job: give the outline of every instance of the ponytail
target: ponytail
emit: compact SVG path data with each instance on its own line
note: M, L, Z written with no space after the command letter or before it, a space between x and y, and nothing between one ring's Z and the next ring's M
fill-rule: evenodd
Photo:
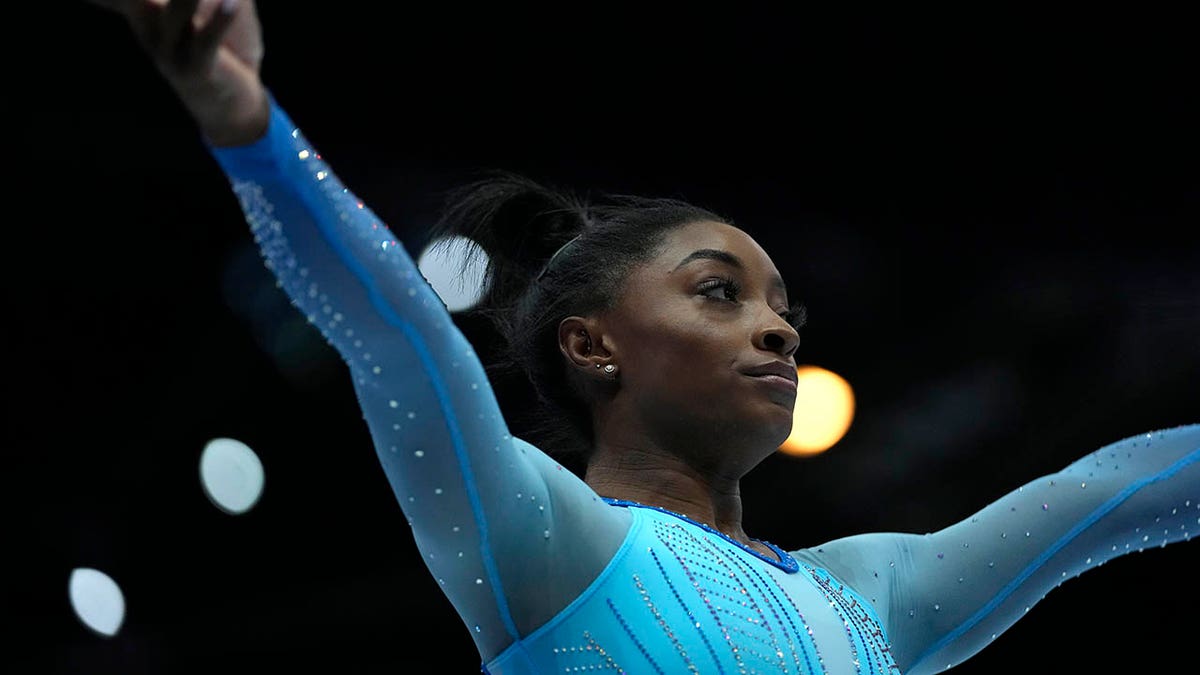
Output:
M433 242L461 236L471 242L470 253L462 262L463 273L485 253L482 299L466 313L488 319L504 343L485 367L493 378L513 377L532 388L536 405L505 416L515 434L567 464L579 460L571 469L581 473L593 444L590 403L566 367L558 345L557 326L565 316L593 314L612 307L632 267L657 255L667 231L697 220L728 222L708 211L676 199L603 194L594 204L570 191L543 184L528 177L504 170L487 170L482 176L446 193L441 216L427 234Z

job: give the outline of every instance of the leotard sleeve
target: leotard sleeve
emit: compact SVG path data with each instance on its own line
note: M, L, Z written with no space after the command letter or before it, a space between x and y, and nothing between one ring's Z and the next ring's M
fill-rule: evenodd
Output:
M378 456L427 568L458 612L485 661L562 609L603 569L624 538L630 521L624 509L609 509L586 484L534 446L510 434L481 363L444 304L391 231L338 179L273 97L269 129L264 137L248 146L208 147L230 182L267 265L292 302L344 359Z
M1061 583L1120 555L1188 539L1200 529L1200 423L1137 435L1100 448L1056 473L1030 481L959 523L930 534L877 533L851 536L798 552L797 556L822 567L865 596L875 600L902 672L913 675L942 671L971 657L1022 617L1030 608Z

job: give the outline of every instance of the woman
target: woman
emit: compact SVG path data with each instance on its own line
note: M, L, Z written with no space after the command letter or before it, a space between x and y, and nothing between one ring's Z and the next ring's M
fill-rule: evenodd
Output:
M1124 438L1019 488L957 524L927 535L875 532L788 552L743 531L739 482L789 435L795 398L795 353L804 310L792 303L771 258L748 234L704 209L674 200L615 197L591 203L506 173L468 185L455 199L434 234L470 236L492 255L486 308L507 341L513 365L526 372L555 423L524 439L509 435L482 364L403 248L374 214L343 186L258 77L263 47L253 3L175 2L106 3L121 11L193 117L231 183L267 263L295 304L340 354L349 370L378 455L430 573L459 613L488 673L631 672L930 673L960 664L982 649L1059 583L1120 554L1188 539L1200 513L1200 424ZM568 451L585 467L578 476L553 459Z

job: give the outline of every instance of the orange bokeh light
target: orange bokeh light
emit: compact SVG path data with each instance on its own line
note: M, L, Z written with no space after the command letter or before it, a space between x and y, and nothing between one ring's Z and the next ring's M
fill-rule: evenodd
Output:
M852 389L846 380L832 371L816 366L809 365L797 367L798 379L797 397L793 415L793 427L788 439L778 448L782 453L798 456L809 456L821 453L833 446L845 435L853 419L855 410L855 397Z

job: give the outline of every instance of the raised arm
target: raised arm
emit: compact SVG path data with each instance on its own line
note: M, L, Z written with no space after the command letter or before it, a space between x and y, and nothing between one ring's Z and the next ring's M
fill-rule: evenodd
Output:
M160 68L185 95L224 100L229 114L223 123L212 102L190 102L187 107L205 117L201 127L212 154L228 177L267 265L293 303L338 352L348 368L376 450L393 491L409 521L424 562L462 618L485 660L497 654L517 637L535 629L568 604L602 570L625 536L628 515L606 505L581 481L535 447L511 436L479 359L442 302L390 230L346 188L256 77L246 80L242 66L219 57L210 63L229 77L210 75L211 70L178 64ZM202 24L189 26L172 19L177 0L155 16L217 49L230 50ZM261 94L267 116L256 137L245 143L218 143L214 139L247 138L258 123L249 112ZM127 16L149 17L146 6ZM236 20L226 17L219 20L232 27Z
M965 520L928 535L878 533L844 538L798 553L801 558L825 568L876 602L903 672L915 674L939 672L972 656L1011 626L1050 591L1063 582L1120 555L1189 539L1200 530L1200 423L1141 434L1108 445L1076 461L1060 471L1028 482Z

